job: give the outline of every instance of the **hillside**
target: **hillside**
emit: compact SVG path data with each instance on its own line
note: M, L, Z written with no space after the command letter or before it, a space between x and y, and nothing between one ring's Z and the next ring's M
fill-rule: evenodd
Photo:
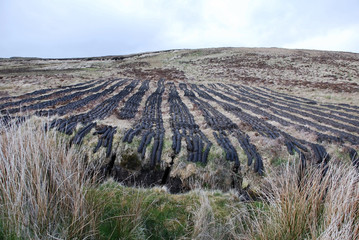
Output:
M63 59L20 58L0 59L0 238L21 238L176 239L356 239L359 235L358 221L359 117L359 54L354 53L260 48L220 48L216 49L173 50L129 55Z
M56 128L67 135L74 144L83 144L89 147L89 160L105 166L107 173L116 179L131 185L136 184L148 186L166 183L172 192L182 192L193 188L196 184L226 190L234 187L240 190L266 171L267 166L280 164L290 158L304 166L315 163L327 163L331 157L349 160L354 157L359 145L359 54L302 50L270 49L221 48L221 49L175 50L150 53L77 59L48 59L22 58L2 59L0 70L1 91L0 106L4 123L13 118L28 118L33 115L51 117L50 128Z

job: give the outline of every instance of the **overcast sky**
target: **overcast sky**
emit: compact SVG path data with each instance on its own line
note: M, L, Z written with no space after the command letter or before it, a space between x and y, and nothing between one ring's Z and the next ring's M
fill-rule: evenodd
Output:
M276 47L314 49L359 52L359 0L302 0L298 1L280 0L186 0L179 1L161 0L26 0L0 0L0 57L24 56L47 57L75 57L115 55L170 49L217 47Z

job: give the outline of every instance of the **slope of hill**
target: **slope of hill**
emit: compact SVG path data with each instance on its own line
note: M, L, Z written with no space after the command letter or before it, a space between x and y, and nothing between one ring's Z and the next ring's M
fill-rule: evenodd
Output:
M314 163L327 163L331 157L345 156L348 161L355 155L359 142L359 95L359 54L301 50L269 49L221 48L217 49L176 50L120 56L114 56L79 59L51 59L21 58L3 59L0 70L2 84L0 106L4 123L13 118L24 119L34 115L49 116L52 120L50 127L66 133L73 143L87 145L95 150L89 152L89 158L106 166L107 173L130 185L137 184L145 185L166 184L175 192L192 189L194 183L225 190L235 187L240 190L255 178L247 169L251 169L260 176L265 173L266 166L279 164L290 157L304 166Z
M49 132L59 132L67 141L68 147L81 148L87 166L94 169L105 179L109 177L125 185L146 187L163 186L171 193L183 193L196 189L220 190L227 193L214 200L236 198L233 203L238 211L237 201L258 201L261 205L269 191L290 197L285 188L273 191L273 185L289 184L301 197L301 178L309 178L319 184L317 189L329 189L326 185L321 186L322 177L337 176L329 166L333 164L344 164L341 174L352 165L359 167L358 150L359 146L359 54L353 53L279 49L219 48L218 49L172 50L119 56L61 59L22 58L0 59L0 123L2 130L28 122L38 122ZM210 205L208 198L200 196L201 204ZM175 204L176 197L164 196L169 201ZM310 175L313 168L317 170L317 178ZM305 180L306 194L312 194ZM282 170L286 166L291 166L295 171ZM190 193L182 197L192 199ZM321 197L315 195L313 202ZM228 211L222 206L219 211ZM181 213L187 216L187 209Z

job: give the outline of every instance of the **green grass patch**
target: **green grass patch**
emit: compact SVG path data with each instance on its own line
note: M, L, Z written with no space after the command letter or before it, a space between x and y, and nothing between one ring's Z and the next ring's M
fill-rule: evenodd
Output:
M208 162L214 161L216 159L221 159L225 158L225 153L220 147L216 146L212 146L208 155Z
M98 204L104 206L99 228L100 239L175 239L188 235L188 227L191 225L189 221L191 217L190 207L194 203L190 196L180 195L171 195L158 189L140 189L124 187L116 183L107 183L98 188L91 190L91 194Z
M11 227L12 226L4 226L6 223L5 217L1 216L0 225L0 239L16 240L20 239L22 239L18 237Z
M281 158L279 157L274 157L276 158L272 158L270 161L270 163L271 165L276 167L284 165L288 162L288 159Z
M195 216L194 215L201 204L200 199L200 194L195 191L184 194L170 194L158 188L149 189L126 187L115 182L109 181L96 188L90 190L89 198L96 202L97 205L101 206L101 215L98 228L100 239L189 239L193 236ZM230 194L219 191L209 192L204 193L208 196L217 223L224 223L231 215L232 208L243 204Z

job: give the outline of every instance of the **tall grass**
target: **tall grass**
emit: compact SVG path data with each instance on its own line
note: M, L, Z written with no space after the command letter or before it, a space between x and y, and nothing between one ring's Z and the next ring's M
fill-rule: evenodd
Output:
M200 204L198 210L194 212L194 226L193 239L214 239L218 230L218 228L216 224L212 207L210 204L208 197L205 192L201 191L198 191L199 198L200 200Z
M18 127L1 128L0 143L0 238L7 238L11 237L29 239L60 238L80 238L89 237L95 233L96 213L95 208L87 198L87 189L91 186L92 180L87 177L87 170L84 163L84 154L78 149L68 147L65 139L53 131L46 132L42 128L43 124L35 124L32 120Z
M299 185L295 168L287 166L281 173L272 175L267 181L271 188L267 195L266 199L269 205L269 211L257 222L255 234L258 239L268 239L268 235L275 239L359 239L359 233L358 229L359 219L359 181L358 172L352 167L339 162L333 162L329 167L328 171L323 177L322 169L314 168L308 170L302 182Z
M323 176L322 169L314 167L309 167L305 175L300 183L298 183L298 174L295 166L288 164L280 171L272 171L265 177L263 185L263 191L264 197L261 202L255 202L249 205L245 208L233 208L233 214L227 223L227 228L231 231L221 238L230 235L229 239L274 239L278 240L297 239L346 239L350 240L359 239L359 174L352 166L346 165L340 162L332 162L329 167L327 173Z

